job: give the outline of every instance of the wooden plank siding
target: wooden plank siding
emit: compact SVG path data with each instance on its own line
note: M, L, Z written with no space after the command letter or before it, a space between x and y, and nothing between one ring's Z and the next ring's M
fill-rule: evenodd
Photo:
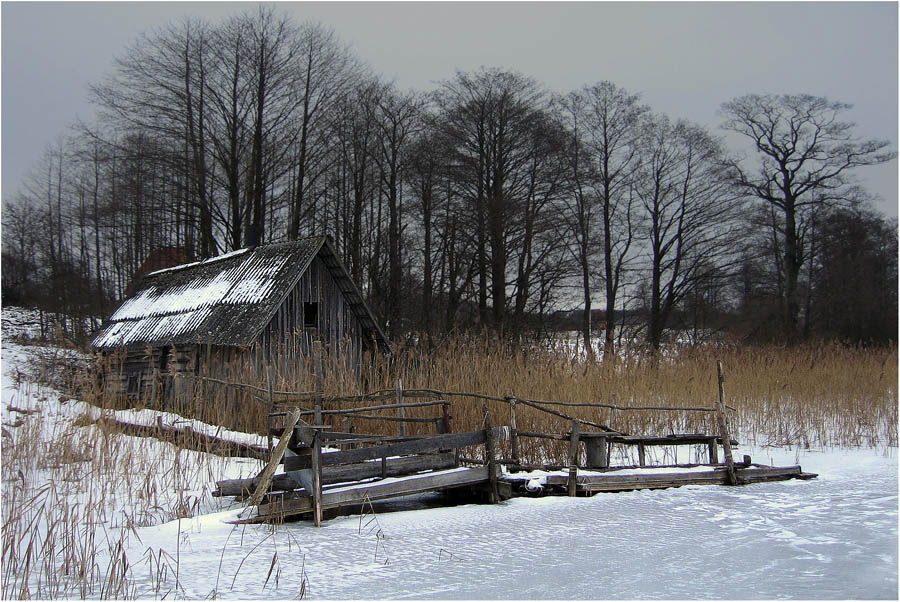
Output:
M331 274L317 255L300 278L297 284L288 294L264 329L259 340L260 345L271 354L283 354L289 357L308 356L314 340L320 340L325 348L333 353L338 352L355 367L359 365L362 355L362 327ZM317 308L314 327L307 327L305 311L307 303L317 303Z

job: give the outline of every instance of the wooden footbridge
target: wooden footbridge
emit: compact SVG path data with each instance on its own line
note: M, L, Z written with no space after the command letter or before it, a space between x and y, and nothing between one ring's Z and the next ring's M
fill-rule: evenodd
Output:
M748 455L738 462L733 459L731 439L723 386L724 375L719 367L719 403L714 407L679 408L543 401L421 389L383 391L367 395L329 400L344 407L378 400L395 402L324 410L322 393L312 393L313 409L296 407L270 413L270 454L268 464L256 478L220 481L215 495L240 497L249 501L238 522L280 521L290 517L310 516L318 526L325 512L358 508L375 501L423 493L449 490L492 503L520 495L587 495L603 492L666 488L700 484L735 485L787 479L810 479L818 475L803 472L800 466L775 467L753 463ZM718 434L673 434L666 436L638 436L620 432L602 424L573 418L553 407L584 406L608 408L610 412L646 410L716 412L719 429ZM449 400L456 396L504 402L510 409L508 426L492 427L490 411L484 405L482 429L452 434ZM527 437L569 443L566 464L527 464L520 459L519 442ZM517 406L529 406L567 423L567 432L551 433L530 432L517 429ZM648 465L647 449L657 447L693 446L705 453L705 463ZM400 426L397 436L356 432L352 421L388 421ZM637 464L611 465L612 447L637 450ZM412 423L432 423L433 434L407 435L406 425ZM441 412L431 417L405 416L410 408L434 408ZM323 424L328 415L343 426L339 432ZM277 447L272 445L275 435L280 437ZM408 397L426 401L405 402Z

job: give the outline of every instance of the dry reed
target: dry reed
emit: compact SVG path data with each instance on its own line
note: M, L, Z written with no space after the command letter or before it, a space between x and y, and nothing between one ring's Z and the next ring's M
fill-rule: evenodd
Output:
M391 356L368 356L357 372L338 357L325 354L322 381L324 410L393 403L396 399L350 402L338 398L391 389L430 389L526 399L613 404L622 406L713 407L717 394L715 362L719 358L725 364L727 403L737 410L730 417L735 437L744 443L761 445L844 446L897 446L897 348L851 348L834 345L738 347L688 346L655 355L640 349L624 349L615 362L589 363L574 357L568 344L513 346L490 340L457 338L429 351L422 348L401 348ZM197 379L171 377L181 391L170 397L165 408L237 430L265 433L270 383L277 406L297 405L312 409L310 394L292 398L284 392L313 392L318 386L311 358L302 358L261 371L253 360L229 364L227 380L257 387L240 389ZM608 425L618 431L643 435L717 432L714 413L691 411L616 411L595 407L555 407L559 411L579 420ZM453 431L480 429L483 405L488 405L494 425L509 424L509 405L498 401L456 395L450 398ZM522 431L565 433L570 422L518 403L517 426ZM564 460L566 445L548 440L522 439L522 460L558 462ZM354 428L361 432L398 433L399 424L353 417ZM406 408L405 415L411 418L439 417L438 407ZM409 434L434 432L432 423L420 422L407 425ZM105 407L118 402L101 394L91 398ZM325 417L336 431L346 427L340 417ZM396 416L396 410L365 413Z

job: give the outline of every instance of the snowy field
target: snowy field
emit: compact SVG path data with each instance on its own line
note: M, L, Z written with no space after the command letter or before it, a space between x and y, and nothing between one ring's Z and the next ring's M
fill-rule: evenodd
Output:
M3 530L10 529L10 491L19 486L26 495L46 495L30 507L37 523L54 521L53 507L81 513L89 492L76 481L94 478L103 489L103 512L71 531L96 542L96 555L90 558L98 583L88 587L68 573L51 585L45 575L63 573L61 566L35 574L27 582L29 597L110 598L100 584L119 567L124 573L121 589L112 590L117 597L185 599L221 598L232 599L536 599L896 599L898 595L898 464L896 448L811 450L740 447L736 453L752 455L754 461L784 466L796 464L820 476L812 481L787 481L735 487L691 486L676 489L595 495L589 498L519 498L496 505L440 506L440 497L432 493L378 506L366 515L332 518L319 529L304 521L277 526L227 524L242 509L229 498L210 498L215 480L256 474L262 464L257 461L211 457L145 438L103 435L91 421L97 410L50 389L24 384L35 349L3 341ZM6 453L25 437L111 446L118 457L151 457L138 474L119 475L111 463L98 470L98 449L84 449L77 461L49 467ZM144 423L155 421L152 411L117 413L117 419ZM45 538L53 526L43 523L34 531ZM3 550L5 584L11 551ZM46 556L63 559L64 551Z
M260 526L234 527L220 522L232 512L181 522L181 585L187 598L202 598L215 591L220 598L295 598L304 577L309 598L578 599L897 599L897 457L894 449L884 454L868 450L799 453L804 470L819 472L818 480L788 481L739 487L691 486L676 489L595 495L590 498L517 498L495 506L479 505L419 509L331 519L318 529L304 522L272 528ZM179 529L177 522L140 530L143 545L173 550ZM798 460L796 450L749 450L782 466ZM279 573L264 584L275 557ZM426 507L429 495L407 503Z

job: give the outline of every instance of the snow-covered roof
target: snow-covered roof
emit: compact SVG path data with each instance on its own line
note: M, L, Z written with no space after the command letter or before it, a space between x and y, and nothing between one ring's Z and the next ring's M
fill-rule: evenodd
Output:
M242 346L254 343L288 293L296 284L316 256L321 258L365 331L366 339L373 335L380 344L385 345L385 338L356 286L325 237L313 237L296 241L240 250L205 260L149 273L133 294L112 315L109 322L93 340L93 345L98 348L208 342L218 345Z

